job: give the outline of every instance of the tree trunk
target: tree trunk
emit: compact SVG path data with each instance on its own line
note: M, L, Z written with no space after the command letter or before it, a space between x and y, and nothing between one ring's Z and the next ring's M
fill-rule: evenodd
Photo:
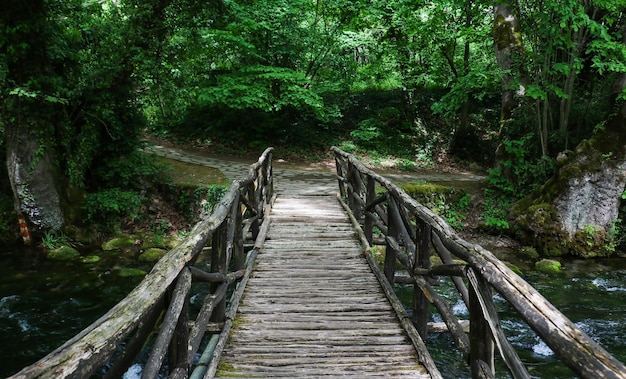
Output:
M508 120L510 120L513 109L518 105L515 96L516 92L523 91L523 89L515 80L514 71L522 72L520 65L521 61L517 55L521 54L522 43L521 39L519 22L513 8L509 2L497 2L494 6L494 45L498 64L503 73L502 78L502 98L500 124L500 136Z
M19 218L25 220L27 226L32 232L40 234L47 231L59 231L65 222L61 208L59 195L55 184L54 175L55 170L49 152L40 153L41 147L36 137L32 136L21 126L17 124L7 125L6 136L7 169L14 197L14 208ZM22 236L25 243L30 243L28 233L22 226Z
M564 254L571 254L586 257L609 255L615 248L615 225L618 215L621 198L626 186L626 102L617 98L626 88L626 74L620 74L612 90L612 112L605 127L590 140L581 142L574 152L564 152L559 155L558 162L560 167L558 173L540 188L532 193L514 207L512 214L516 231L523 242L540 248L543 254L552 256Z
M518 104L518 97L523 96L524 88L521 84L523 76L522 42L521 38L519 21L516 15L514 6L509 1L496 1L494 5L494 45L497 61L502 73L501 80L502 84L501 97L501 111L498 138L498 146L496 152L496 158L499 163L511 159L504 146L505 133L512 118L512 113ZM504 176L509 177L511 172L504 165L500 165Z

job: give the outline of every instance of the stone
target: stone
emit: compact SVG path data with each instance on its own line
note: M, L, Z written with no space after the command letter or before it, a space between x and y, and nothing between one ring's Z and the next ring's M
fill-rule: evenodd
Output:
M146 271L138 269L132 268L121 268L119 272L119 276L122 277L131 277L144 276L147 274Z
M551 274L557 274L561 272L561 264L559 261L548 259L543 259L541 260L536 262L535 265L535 269L541 272Z
M157 261L164 256L167 252L166 250L157 248L150 248L145 251L139 255L138 259L142 262L155 262Z
M77 250L71 247L67 246L62 246L52 250L48 253L47 258L52 260L61 261L65 261L70 260L81 255Z
M100 261L100 257L96 255L89 255L87 256L81 257L81 262L85 264L91 264L96 263Z
M130 247L135 244L135 240L128 236L123 236L121 237L116 237L106 242L102 245L102 249L106 251L116 250Z

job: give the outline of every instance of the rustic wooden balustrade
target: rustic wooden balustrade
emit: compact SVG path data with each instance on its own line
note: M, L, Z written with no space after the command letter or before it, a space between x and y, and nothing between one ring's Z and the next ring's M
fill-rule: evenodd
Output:
M585 378L626 378L626 367L612 356L568 319L531 286L485 249L461 239L443 219L420 204L388 180L363 166L357 159L333 146L341 199L345 199L355 221L359 223L362 243L368 248L373 245L374 228L384 236L386 247L384 274L390 284L394 283L398 261L407 269L414 287L413 306L413 321L422 338L426 336L429 313L429 304L433 304L443 319L465 361L469 364L474 378L493 378L495 373L494 364L494 350L498 350L513 378L527 378L531 377L501 328L492 294L497 291L520 315L537 334L576 375ZM453 313L449 304L433 290L432 283L436 276L450 276L470 312L470 331L468 336ZM434 250L444 264L431 266L430 254Z
M104 373L104 378L120 378L135 361L138 354L154 336L151 352L142 373L142 378L156 378L166 362L170 378L201 378L211 362L212 352L220 342L218 336L225 337L232 321L226 314L226 296L228 287L241 280L232 297L240 296L258 249L258 242L248 254L244 251L244 238L250 235L254 241L263 241L269 221L267 216L273 195L272 148L267 148L251 168L246 178L234 181L211 215L197 223L181 245L170 251L159 261L134 290L107 313L65 344L34 364L23 369L11 378L88 378L95 373ZM211 289L194 321L190 321L187 306L192 281L209 283ZM211 247L211 272L205 272L192 266L206 245ZM212 335L204 351L198 351L210 323L222 325L222 333ZM196 355L202 355L197 362Z

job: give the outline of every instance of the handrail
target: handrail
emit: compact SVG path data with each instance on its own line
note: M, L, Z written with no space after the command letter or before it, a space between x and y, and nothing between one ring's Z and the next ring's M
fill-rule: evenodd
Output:
M583 378L626 378L626 366L611 355L560 312L530 285L487 250L464 240L440 217L413 199L387 179L366 168L353 156L333 146L340 196L346 200L355 218L360 219L362 240L368 249L373 243L374 226L384 235L386 246L384 273L390 284L394 284L397 261L405 266L414 285L413 321L423 339L427 334L428 306L431 302L441 315L459 350L470 367L474 378L493 378L495 373L493 360L496 347L513 378L530 378L528 372L502 330L493 301L492 290L497 291L520 315L537 334L575 374ZM470 312L470 332L468 337L448 304L433 289L431 284L437 275L450 276ZM441 259L444 264L431 267L430 257L432 249ZM465 262L460 268L452 256ZM463 279L469 284L468 290Z
M104 315L67 342L37 362L23 369L10 378L86 378L98 371L105 372L104 377L119 378L128 369L153 333L157 333L156 341L144 368L142 378L153 378L157 376L166 357L171 378L187 378L194 364L194 359L210 321L218 323L224 322L226 315L225 299L228 286L244 277L245 263L244 239L250 233L252 239L256 239L265 228L265 210L273 196L272 148L266 148L256 163L251 165L247 177L233 182L211 215L197 223L183 242L160 259L137 287ZM206 297L194 323L190 323L187 307L189 292L192 280L210 283L212 292ZM211 245L211 273L205 273L192 265L206 245Z

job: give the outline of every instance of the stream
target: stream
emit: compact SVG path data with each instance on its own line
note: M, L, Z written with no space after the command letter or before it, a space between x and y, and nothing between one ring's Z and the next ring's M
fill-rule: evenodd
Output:
M78 262L54 262L46 260L35 251L26 250L21 252L0 252L0 377L5 377L34 362L56 348L101 316L139 283L142 277L121 277L119 256L101 251L102 260L97 264L88 265ZM554 276L528 271L523 277L575 323L621 361L626 361L626 264L626 259L615 258L600 260L573 260L564 262L564 274ZM534 378L575 378L573 374L558 361L552 352L518 316L504 300L496 295L497 304L504 329ZM448 334L430 334L426 343L444 378L471 378L470 373L453 346L452 340ZM448 280L442 280L437 290L455 305L454 310L459 318L468 319L467 310ZM408 287L397 286L398 296L408 304L412 290ZM502 362L497 360L497 378L509 378L508 374ZM437 314L433 314L433 321L441 321ZM138 267L148 271L150 267Z
M99 252L100 262L93 264L85 264L78 261L64 262L49 261L38 249L25 249L21 247L17 250L0 252L0 377L4 378L35 362L74 336L105 313L128 294L141 280L141 276L124 277L119 253ZM150 266L135 266L145 271L149 270Z
M564 273L560 275L549 275L536 272L527 272L522 276L573 322L620 361L626 362L626 260L618 258L599 260L579 260L563 261ZM533 377L554 379L577 378L574 374L557 359L551 349L535 334L502 297L496 294L495 298L503 328L506 334ZM472 378L469 369L453 346L453 341L449 334L433 334L429 335L425 342L444 378ZM440 286L434 288L454 305L453 310L459 319L468 319L469 315L466 307L457 294L450 280L442 279ZM397 292L403 303L408 304L412 295L412 288L397 286ZM496 378L510 378L505 365L501 360L496 359ZM432 314L432 321L442 322L438 314Z

